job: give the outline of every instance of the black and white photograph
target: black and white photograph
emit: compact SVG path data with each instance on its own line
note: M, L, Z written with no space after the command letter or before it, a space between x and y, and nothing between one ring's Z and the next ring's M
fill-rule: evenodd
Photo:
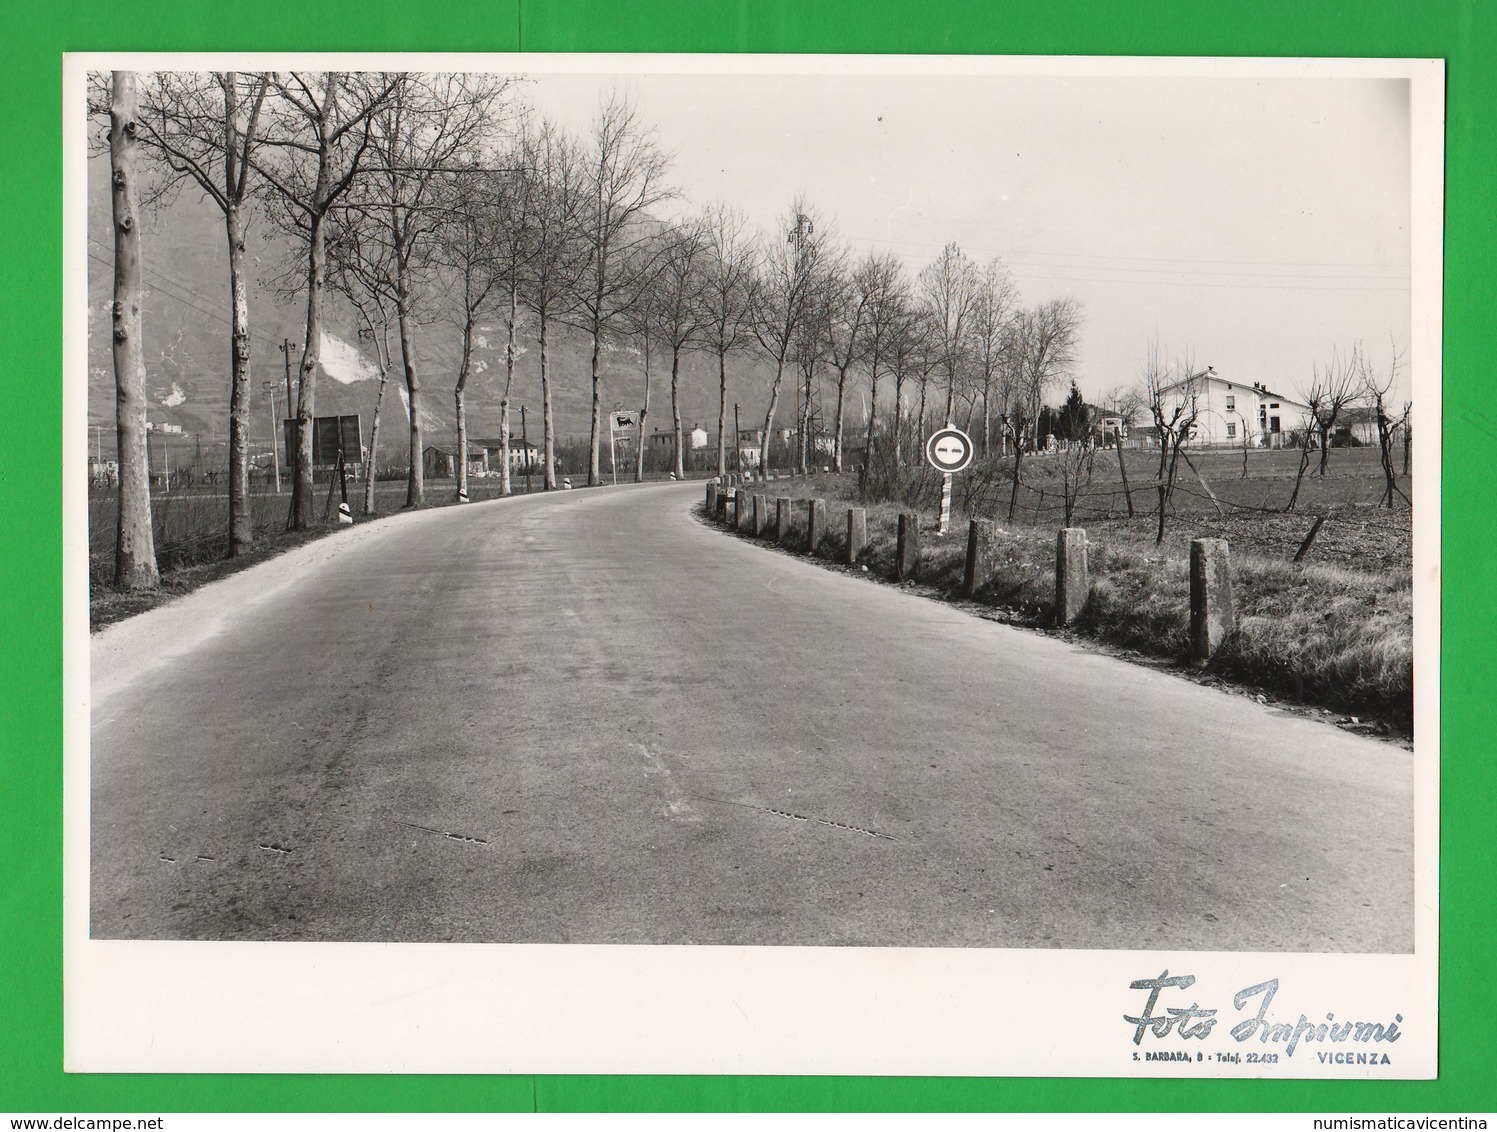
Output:
M66 59L67 1044L70 1069L730 1072L1431 1077L1436 1046L1442 68L1434 61L675 56L118 56Z

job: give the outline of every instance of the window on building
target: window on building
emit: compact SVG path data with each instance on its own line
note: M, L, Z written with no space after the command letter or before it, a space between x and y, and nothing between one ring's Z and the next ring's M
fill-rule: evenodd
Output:
M1229 439L1236 438L1236 426L1235 422L1229 422L1226 426L1226 434Z
M1280 409L1280 404L1278 403L1270 403L1270 409Z
M1235 411L1235 398L1232 394L1225 397L1225 406L1227 411Z

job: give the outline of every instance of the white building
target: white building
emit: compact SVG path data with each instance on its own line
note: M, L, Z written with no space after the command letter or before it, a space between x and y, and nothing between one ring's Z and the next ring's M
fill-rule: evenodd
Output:
M1220 446L1283 447L1288 433L1304 434L1313 420L1309 407L1302 402L1270 390L1263 383L1233 381L1213 372L1188 381L1182 380L1161 390L1166 421L1184 401L1194 398L1196 420L1188 441L1195 446ZM1138 420L1137 429L1157 445L1158 439L1151 421Z

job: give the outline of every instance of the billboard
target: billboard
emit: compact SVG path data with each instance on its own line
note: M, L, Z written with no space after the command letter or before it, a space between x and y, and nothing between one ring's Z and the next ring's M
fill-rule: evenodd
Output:
M338 416L314 417L312 422L313 466L330 466L337 464L339 449L343 451L346 465L362 463L361 422L358 413ZM298 420L294 418L284 420L286 462L289 467L295 463L296 441Z

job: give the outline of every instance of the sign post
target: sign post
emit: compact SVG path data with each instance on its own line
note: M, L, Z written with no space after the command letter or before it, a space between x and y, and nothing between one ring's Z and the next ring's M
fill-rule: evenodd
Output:
M974 446L967 434L953 426L948 425L934 432L927 440L925 452L928 463L943 474L938 534L945 534L949 526L953 478L954 473L964 470L971 462L974 454Z
M617 484L616 459L616 445L618 431L628 431L638 427L636 415L630 411L616 411L610 415L610 429L611 469L614 486Z

